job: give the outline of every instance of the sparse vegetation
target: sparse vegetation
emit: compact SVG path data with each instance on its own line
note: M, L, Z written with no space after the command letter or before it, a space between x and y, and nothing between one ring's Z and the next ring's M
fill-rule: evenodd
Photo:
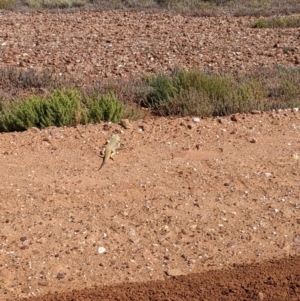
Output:
M253 109L263 109L263 102L266 93L256 79L250 79L246 82L239 82L230 75L211 74L195 70L186 71L182 70L177 70L170 76L162 74L150 78L149 85L153 88L142 103L163 115L198 115L202 116L223 115L227 115L232 113L249 111Z
M254 28L272 28L283 27L281 28L290 27L300 27L300 16L286 16L284 17L275 17L268 19L262 17L257 20L252 26Z
M121 119L122 115L123 107L122 103L118 100L112 92L110 92L105 95L101 95L95 90L92 95L86 98L85 102L88 109L88 116L89 122L95 123L102 120L107 121L117 122Z
M150 113L166 116L170 115L177 116L195 115L200 116L220 116L235 113L249 112L253 110L269 110L283 108L300 107L300 68L291 68L279 66L275 69L264 68L245 75L220 74L195 70L187 70L175 69L172 73L147 76L141 79L118 82L113 81L85 90L78 88L70 88L61 86L61 82L57 82L48 74L52 80L46 80L43 72L32 77L32 73L22 73L22 77L16 76L11 76L12 81L11 86L17 89L21 86L28 87L36 86L43 90L45 84L50 92L45 95L32 95L18 100L12 97L0 97L0 131L21 131L33 126L43 128L52 125L60 126L93 123L104 121L118 122L121 118L138 119ZM16 74L12 69L4 74ZM0 86L5 85L7 81L3 80ZM15 94L12 89L11 94Z
M0 0L0 9L18 9L24 7L32 9L64 9L86 7L98 7L112 9L142 8L143 9L163 9L178 13L184 13L209 16L211 15L224 14L224 13L236 16L268 16L282 14L294 14L300 12L300 2L297 0L288 0L284 1L278 0L265 0L261 1L255 0L246 1L242 0Z
M32 8L38 8L36 9L47 8L51 9L56 8L62 8L60 9L75 7L80 7L86 5L88 2L88 0L22 0L23 4Z
M94 123L101 120L118 122L122 116L123 105L116 99L112 93L105 95L98 95L88 96L76 89L72 88L65 89L63 88L59 90L53 90L49 96L43 97L33 95L26 99L2 106L0 113L0 131L22 131L32 127L44 128L50 126L70 126L78 124Z
M16 3L15 0L0 0L0 10L3 9L10 9L14 7L15 7Z

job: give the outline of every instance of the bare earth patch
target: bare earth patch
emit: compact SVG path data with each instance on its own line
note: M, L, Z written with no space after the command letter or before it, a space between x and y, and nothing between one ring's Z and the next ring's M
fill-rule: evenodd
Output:
M129 129L107 123L69 128L32 129L22 133L0 133L0 236L0 299L4 300L38 296L42 300L142 300L142 296L158 300L196 300L203 296L203 300L299 300L300 206L300 111L292 110L268 113L196 120L192 118L147 118L132 123ZM299 29L271 29L257 30L246 27L254 18L195 18L133 12L79 12L71 14L22 13L2 13L0 25L0 65L41 68L49 67L58 73L76 75L86 84L105 78L129 76L142 72L155 72L177 66L219 69L253 68L259 65L283 64L293 66L299 63ZM122 137L119 154L99 171L101 147L114 131ZM76 293L69 293L74 289L83 291ZM47 293L55 294L43 297ZM240 265L236 270L231 268Z
M0 166L2 177L0 188L1 201L1 279L3 296L32 296L51 292L105 285L166 279L170 276L186 275L243 263L252 263L273 258L299 255L300 244L299 194L300 112L282 112L277 114L237 115L237 123L228 118L200 120L197 124L191 119L148 119L132 123L132 128L126 131L119 125L108 126L104 123L73 128L50 128L39 131L30 130L22 133L0 134L1 149ZM114 159L97 172L102 159L98 156L101 146L114 130L121 136L121 149Z

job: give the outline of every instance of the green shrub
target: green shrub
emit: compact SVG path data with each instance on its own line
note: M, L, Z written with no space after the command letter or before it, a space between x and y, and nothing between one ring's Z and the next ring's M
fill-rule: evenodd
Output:
M81 94L78 90L72 89L64 89L60 90L53 90L49 97L43 98L33 95L27 100L22 100L13 104L9 107L3 109L0 121L0 131L22 131L32 127L36 127L43 128L49 126L59 126L74 125L80 123L86 123L88 120L86 111L83 106L81 100Z
M89 122L95 123L102 120L106 121L119 122L122 117L124 107L122 103L116 98L114 94L109 92L105 95L101 95L95 91L94 91L91 96L86 96L85 100L89 113Z
M52 9L55 8L59 8L63 9L64 8L79 7L83 6L87 4L87 0L22 0L23 3L27 6L38 9L44 8L48 8Z
M164 74L157 74L159 75L149 78L149 86L151 87L151 91L147 94L146 98L143 102L143 103L146 107L150 107L154 109L158 108L166 102L167 102L169 98L173 96L176 91L175 92L175 88L173 85L171 78Z
M16 3L16 1L14 0L0 0L0 10L3 9L10 9L14 7L15 7Z
M107 121L118 122L122 117L124 105L111 93L104 95L95 93L90 96L85 95L77 89L71 88L67 89L53 90L49 96L44 98L33 95L26 100L22 100L18 102L8 105L1 110L0 121L0 131L22 131L32 127L44 128L50 126L72 126L78 124L85 124L90 122L94 123L103 120Z
M150 79L149 83L151 87L151 91L147 95L143 104L162 115L199 115L203 116L220 115L226 115L238 112L246 112L254 109L263 108L263 101L267 94L262 85L256 79L248 79L244 82L238 82L234 77L227 75L214 74L193 70L186 71L182 70L177 70L170 77L164 74L160 74Z
M252 28L276 28L281 27L279 28L294 27L300 27L300 16L288 16L284 17L275 17L268 19L263 18L259 18L253 25L252 23Z
M256 22L252 24L252 28L265 28L267 27L267 23L265 18L259 18Z

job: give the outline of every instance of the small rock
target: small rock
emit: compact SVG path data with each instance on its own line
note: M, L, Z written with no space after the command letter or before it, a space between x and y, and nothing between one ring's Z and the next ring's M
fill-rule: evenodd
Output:
M48 286L49 284L49 282L47 281L40 281L39 280L38 285L43 286Z
M26 287L24 288L22 288L21 292L25 294L31 293L30 292L30 288Z
M236 134L237 130L235 129L234 129L229 133L232 134Z
M144 125L141 125L140 127L139 125L139 129L144 132L145 130L146 129Z
M60 280L63 279L66 275L67 274L63 272L59 272L56 277L59 281Z
M258 295L258 299L261 301L264 299L264 294L261 292L259 292Z
M132 126L128 119L121 119L120 124L120 125L126 129L128 129L132 128Z
M107 124L104 124L103 127L104 132L105 131L109 131L111 129L111 125Z
M296 113L297 112L299 111L299 108L293 108L292 111Z
M280 123L280 118L274 118L271 123L273 125L279 125Z
M231 121L237 122L238 120L237 116L234 114L230 117Z
M200 118L198 117L193 117L192 120L193 122L198 123L200 122Z
M192 129L193 127L193 125L192 124L188 124L187 127L188 129Z
M27 130L32 133L37 133L41 131L36 127L32 127Z
M106 251L107 250L103 247L99 247L98 249L98 253L101 254L105 253Z
M296 153L292 155L292 159L297 160L295 161L299 160L299 155Z
M257 143L257 140L254 138L252 138L248 141L251 143Z
M169 276L173 276L173 277L177 276L186 275L179 269L170 269L168 270L167 270L166 274Z
M227 245L228 248L231 248L235 246L235 243L231 241L231 243L230 241Z
M57 131L55 129L51 129L50 131L50 135L53 137L57 135Z
M202 146L203 145L199 143L197 144L196 145L196 149L199 150Z
M252 110L251 113L254 114L261 114L261 111L257 110Z

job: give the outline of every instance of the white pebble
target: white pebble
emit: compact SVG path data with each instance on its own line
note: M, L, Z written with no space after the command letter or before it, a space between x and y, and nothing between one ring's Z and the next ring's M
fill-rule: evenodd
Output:
M198 117L194 117L193 116L192 121L196 123L200 122L200 118Z
M107 250L103 247L99 247L98 249L98 253L101 254L105 253L106 251Z

